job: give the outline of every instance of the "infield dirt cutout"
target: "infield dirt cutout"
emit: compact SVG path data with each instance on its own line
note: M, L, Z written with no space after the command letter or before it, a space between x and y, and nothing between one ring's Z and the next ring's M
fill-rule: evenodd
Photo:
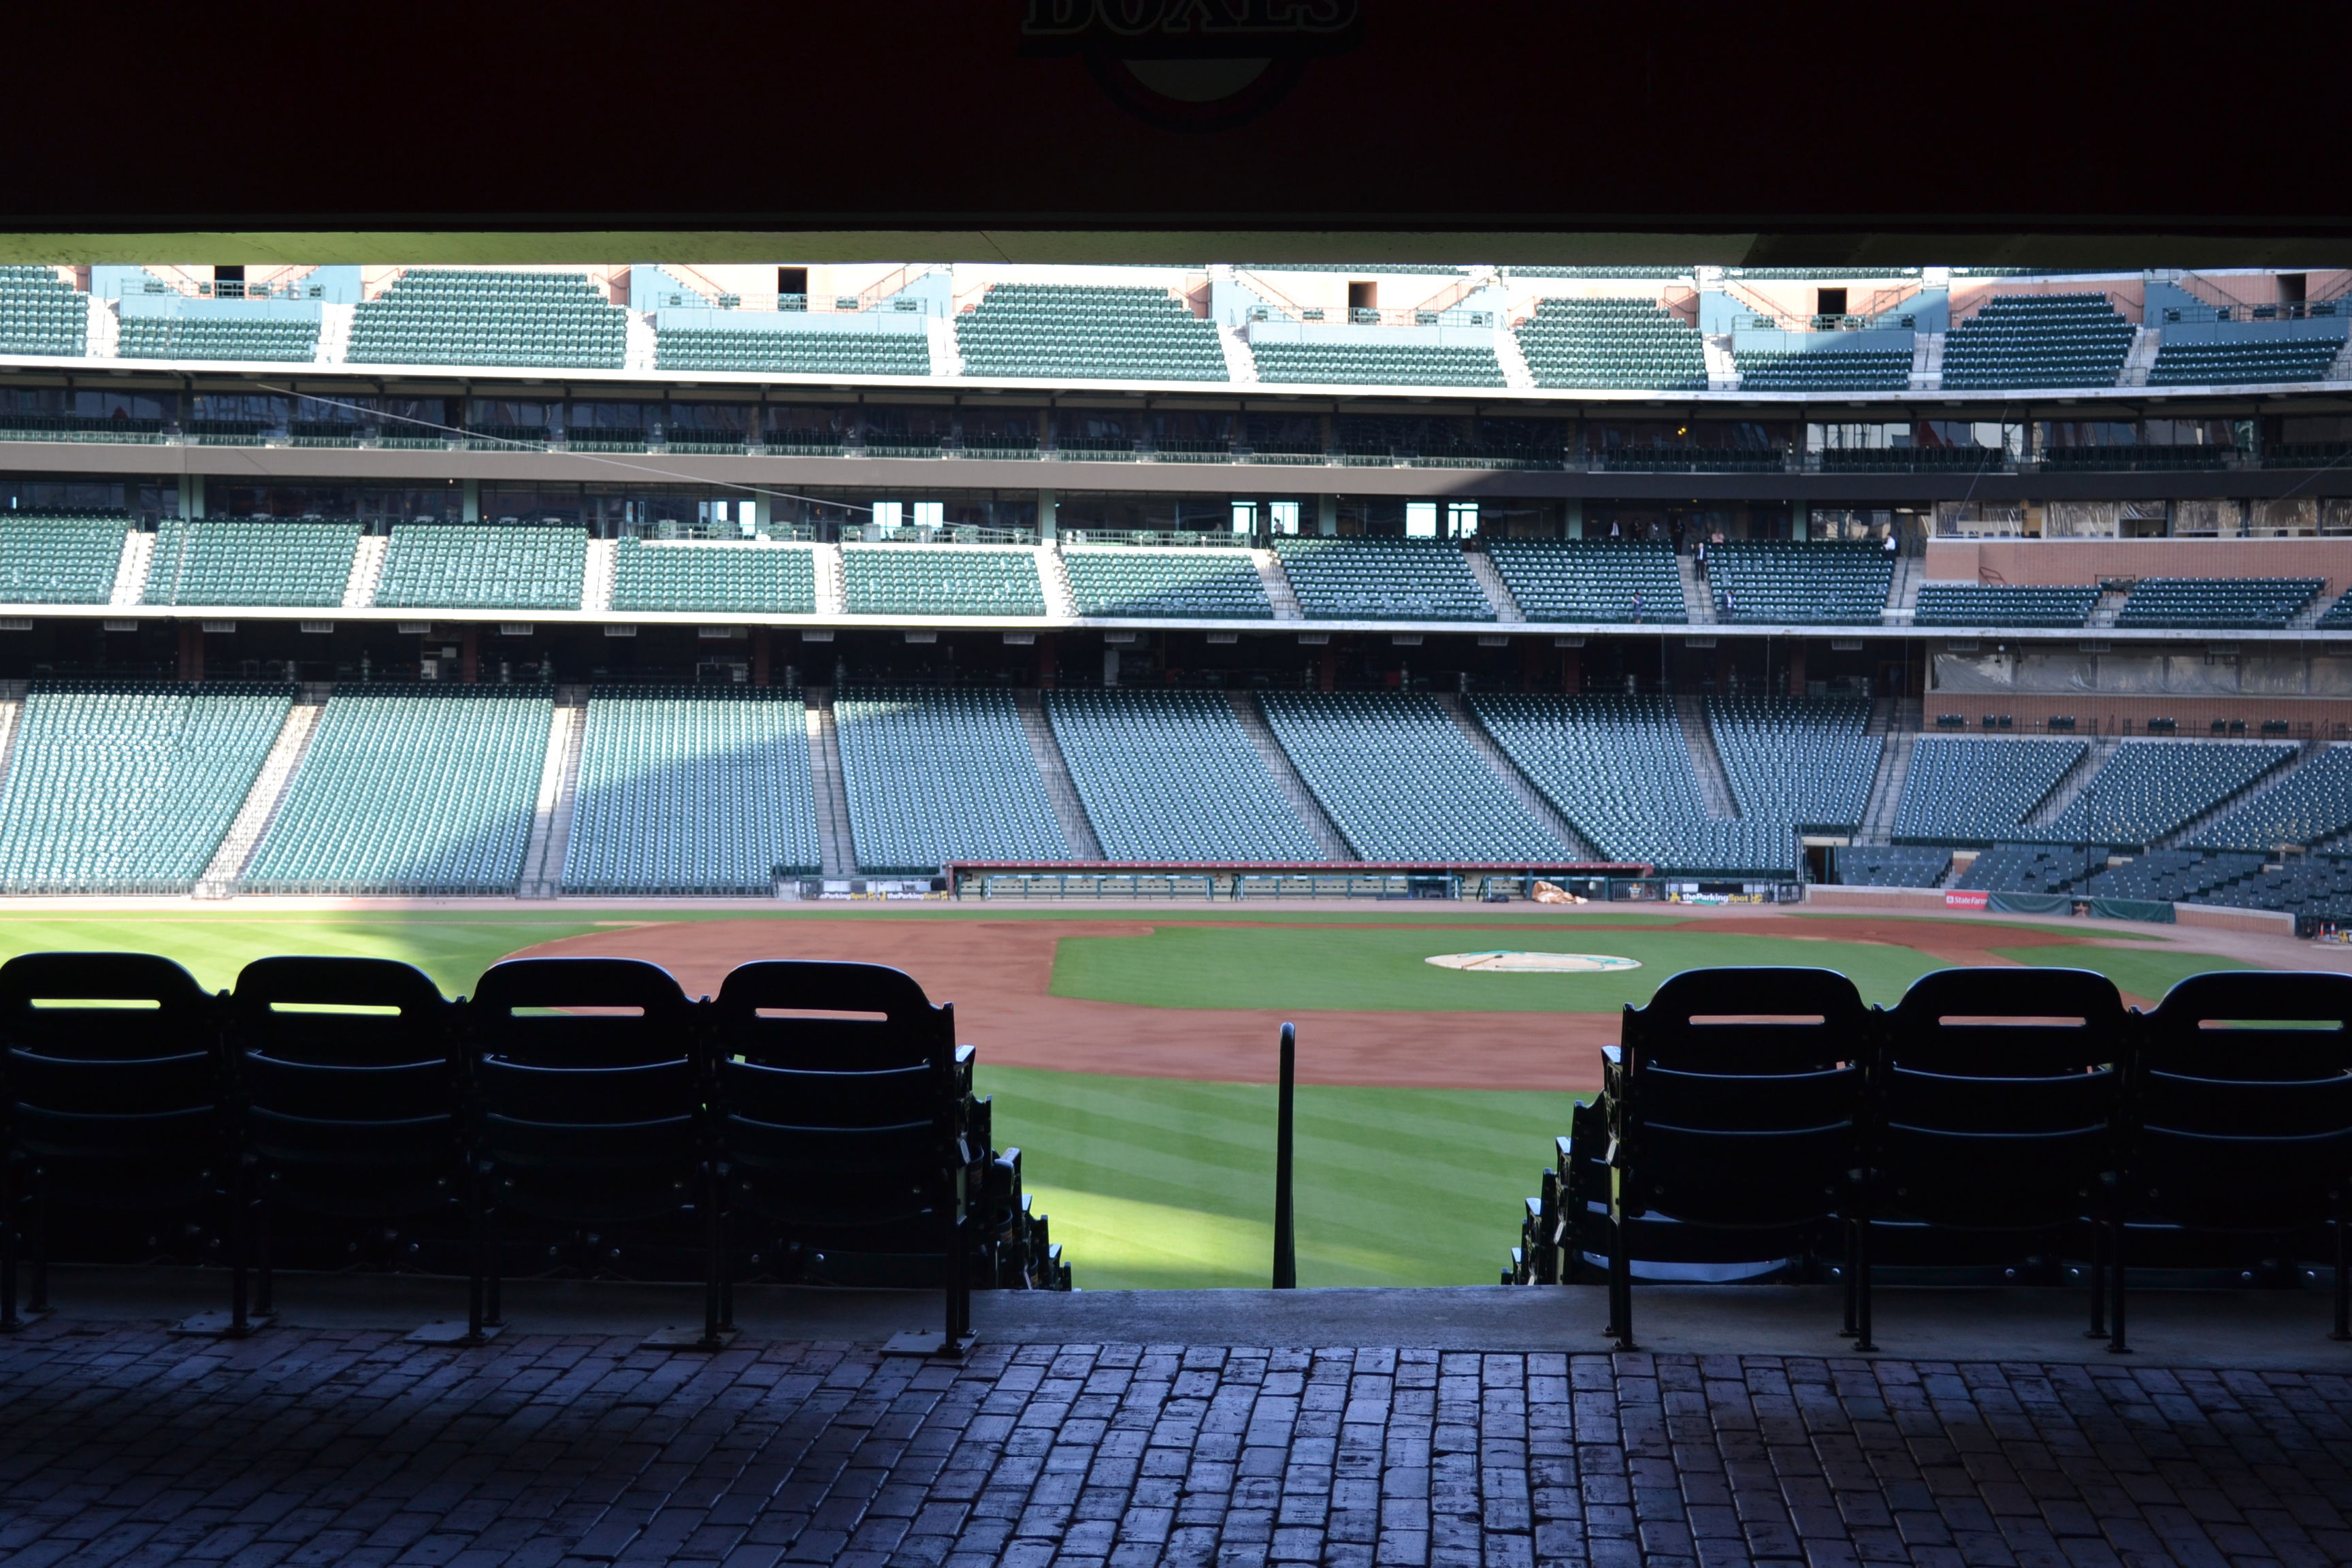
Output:
M745 961L782 958L885 963L910 973L933 1001L956 1004L959 1038L978 1047L983 1065L1244 1083L1274 1080L1280 1024L1299 1025L1298 1079L1324 1085L1588 1091L1600 1087L1600 1047L1616 1044L1621 1025L1614 1012L1460 1012L1163 1008L1052 995L1055 948L1063 938L1142 938L1171 926L1255 927L1255 921L1168 919L989 921L857 916L840 919L730 920L638 925L540 944L513 956L601 955L645 959L667 968L692 995L715 993L727 972ZM2084 938L2058 931L1919 921L1757 916L1709 918L1633 928L1580 922L1577 931L1695 929L1716 933L1886 943L1950 964L2011 966L1991 950L2081 945ZM1419 929L1454 934L1528 929L1436 920ZM1335 921L1335 931L1364 929Z

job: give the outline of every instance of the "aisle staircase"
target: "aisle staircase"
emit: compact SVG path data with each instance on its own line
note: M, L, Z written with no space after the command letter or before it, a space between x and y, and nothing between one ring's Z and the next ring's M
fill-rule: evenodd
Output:
M1527 616L1513 596L1489 555L1483 550L1463 552L1465 561L1500 623L1526 623Z
M1231 690L1228 699L1245 735L1276 781L1278 789L1318 844L1322 858L1337 862L1352 862L1360 859L1305 783L1274 733L1253 693Z
M524 899L553 899L559 895L574 805L587 700L584 689L568 687L558 692L551 721L550 737L530 832L526 844L518 891Z
M1091 826L1043 704L1041 692L1035 688L1017 688L1013 692L1016 708L1055 816L1074 858L1100 862L1106 857L1097 835Z
M201 900L233 898L247 865L275 820L291 781L300 767L332 690L331 684L306 688L301 697L292 705L242 805L195 886L193 895Z
M1532 817L1565 846L1570 855L1580 861L1598 863L1606 859L1517 769L1496 741L1486 731L1458 694L1435 693L1434 700L1445 710L1465 740Z
M1306 617L1276 555L1272 550L1252 549L1248 552L1277 620L1298 621Z
M825 879L839 880L854 877L856 871L855 843L841 760L832 687L828 686L805 687L813 789L819 829L821 873Z
M1699 696L1685 694L1675 698L1675 714L1693 763L1703 803L1711 819L1735 819L1740 815Z

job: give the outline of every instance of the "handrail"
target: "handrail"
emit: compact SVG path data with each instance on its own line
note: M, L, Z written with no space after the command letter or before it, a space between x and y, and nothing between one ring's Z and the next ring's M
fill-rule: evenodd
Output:
M940 268L938 263L908 263L861 290L856 297L861 310L873 309L882 300L900 291Z

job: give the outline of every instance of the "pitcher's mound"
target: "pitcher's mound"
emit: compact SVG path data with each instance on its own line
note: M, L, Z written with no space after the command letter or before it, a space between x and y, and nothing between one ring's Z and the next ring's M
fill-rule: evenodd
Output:
M1641 968L1639 961L1616 955L1498 950L1435 955L1424 960L1430 964L1459 970L1503 973L1613 973Z

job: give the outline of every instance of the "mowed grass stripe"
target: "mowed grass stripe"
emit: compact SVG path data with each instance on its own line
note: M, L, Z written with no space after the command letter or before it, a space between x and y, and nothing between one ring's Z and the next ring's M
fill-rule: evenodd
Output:
M982 1066L981 1089L993 1097L995 1142L1024 1149L1024 1178L1085 1289L1263 1286L1270 1271L1275 1090L1265 1086L1127 1079ZM1300 1279L1303 1285L1463 1284L1492 1280L1515 1242L1522 1200L1534 1190L1574 1100L1568 1094L1308 1087L1298 1090L1297 1191Z

